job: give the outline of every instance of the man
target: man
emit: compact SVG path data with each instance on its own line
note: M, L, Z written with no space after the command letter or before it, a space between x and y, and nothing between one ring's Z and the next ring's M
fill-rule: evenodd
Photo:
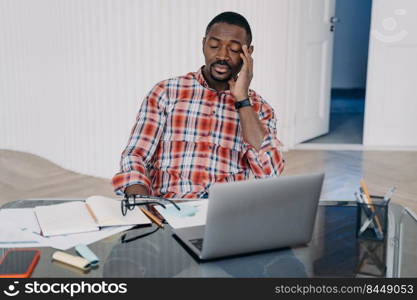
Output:
M218 182L225 182L248 179L251 171L256 179L279 175L283 169L283 159L279 149L280 143L276 136L276 122L273 110L270 105L249 87L253 74L253 62L252 55L254 48L251 44L252 36L250 26L244 17L234 12L224 12L217 16L208 24L202 45L206 64L196 72L162 81L155 85L144 100L140 109L127 146L121 156L121 171L113 177L113 185L117 194L135 194L159 196L167 198L206 198L209 187Z

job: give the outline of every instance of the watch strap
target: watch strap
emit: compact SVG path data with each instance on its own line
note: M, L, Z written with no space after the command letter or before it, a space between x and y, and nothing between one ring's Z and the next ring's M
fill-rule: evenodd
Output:
M251 106L251 102L249 98L247 98L245 99L240 101L236 101L235 104L235 108L238 109L242 108L243 107Z

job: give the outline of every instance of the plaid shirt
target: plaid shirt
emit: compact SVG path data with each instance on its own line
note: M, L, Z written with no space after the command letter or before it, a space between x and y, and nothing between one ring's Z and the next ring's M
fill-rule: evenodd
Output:
M144 100L139 111L127 145L121 156L120 171L113 178L112 183L117 194L122 195L127 186L135 184L146 185L153 195L169 198L200 198L206 196L210 186L217 182L225 182L249 179L251 170L255 178L278 176L282 171L284 166L279 141L276 137L276 121L273 110L269 104L251 89L249 93L254 109L268 132L264 139L259 151L243 140L238 111L234 107L234 98L229 91L219 92L209 87L200 71L160 82L150 91Z

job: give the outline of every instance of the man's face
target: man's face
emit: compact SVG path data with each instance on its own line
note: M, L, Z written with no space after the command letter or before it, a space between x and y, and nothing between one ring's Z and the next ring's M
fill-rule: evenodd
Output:
M247 43L247 35L245 29L236 25L233 25L225 23L215 23L210 29L207 35L203 40L203 51L205 58L205 66L206 70L205 75L210 77L210 79L215 81L226 82L239 73L243 62L240 53L242 53L242 46ZM253 49L252 47L248 49L251 54Z

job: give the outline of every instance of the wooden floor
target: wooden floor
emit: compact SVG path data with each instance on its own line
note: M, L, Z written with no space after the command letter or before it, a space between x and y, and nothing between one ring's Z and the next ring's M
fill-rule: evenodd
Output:
M322 193L322 199L331 200L354 199L354 191L358 190L360 178L364 178L368 186L370 193L374 195L383 195L391 186L397 186L397 191L394 195L393 202L405 205L417 213L417 152L407 151L336 151L314 150L293 150L286 153L286 159L287 163L284 175L300 174L305 172L324 171L326 175L325 181Z
M285 153L286 165L283 175L292 175L320 171L324 171L326 176L321 199L326 200L354 200L353 194L358 188L360 179L364 178L368 185L371 194L382 195L391 187L395 185L398 189L393 198L393 202L403 204L417 213L417 152L397 151L393 152L385 151L335 151L313 150L292 150ZM21 152L6 150L0 150L0 204L19 199L52 197L59 198L71 197L76 198L85 198L89 196L98 194L110 197L114 196L109 179L100 178L78 174L64 169L38 156Z
M72 197L83 198L93 195L98 194L110 196L114 196L109 180L75 173L62 168L38 156L22 152L4 150L0 150L0 205L10 201L20 199L53 197L58 198Z

